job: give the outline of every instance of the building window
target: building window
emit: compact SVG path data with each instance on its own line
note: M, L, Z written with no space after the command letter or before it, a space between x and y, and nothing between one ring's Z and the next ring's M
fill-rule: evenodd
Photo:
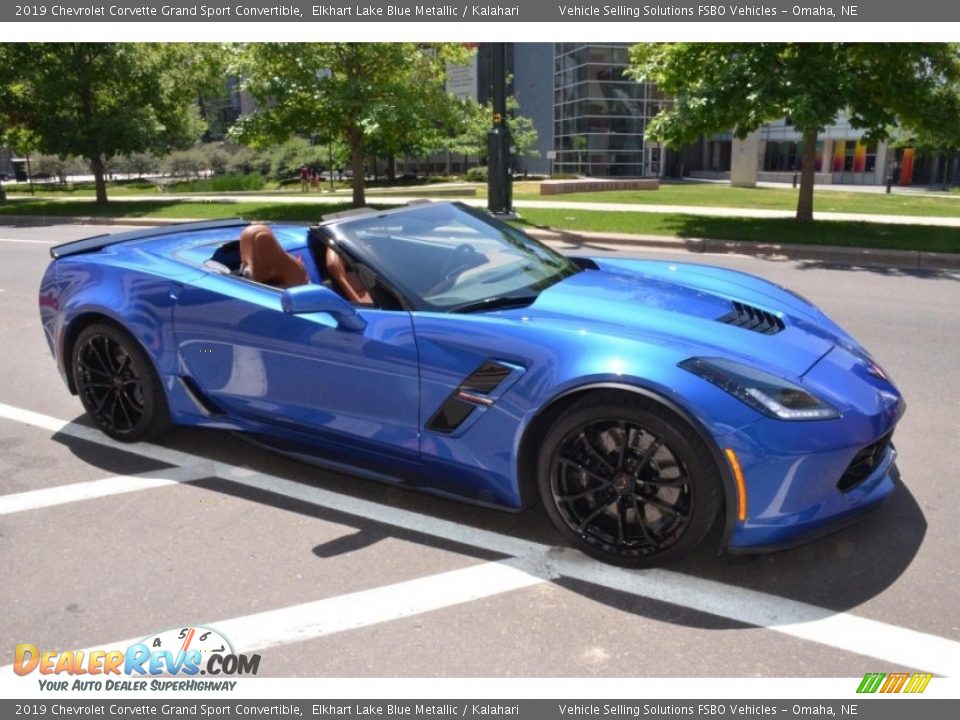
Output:
M651 83L639 83L624 75L629 63L628 43L585 44L555 43L554 86L555 147L558 153L554 166L556 172L585 174L599 176L641 176L659 174L659 154L644 153L644 133L648 123L666 102L662 94Z

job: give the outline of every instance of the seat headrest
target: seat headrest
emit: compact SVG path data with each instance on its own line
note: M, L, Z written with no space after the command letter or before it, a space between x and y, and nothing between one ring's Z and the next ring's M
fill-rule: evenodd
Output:
M338 290L349 302L367 305L373 305L373 299L357 273L348 268L345 261L334 248L328 247L326 251L325 262L327 273Z
M280 244L268 226L260 224L253 224L244 228L240 236L240 258L245 267L245 275L254 281L283 288L306 284L309 280L306 270L301 261L284 251Z

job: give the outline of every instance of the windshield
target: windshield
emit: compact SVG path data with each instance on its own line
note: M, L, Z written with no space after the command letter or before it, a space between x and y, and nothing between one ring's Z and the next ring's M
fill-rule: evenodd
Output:
M464 312L532 302L543 289L579 271L578 267L565 257L509 226L459 204L437 203L402 211L361 217L337 224L333 230L357 257L404 295L414 309L439 311Z

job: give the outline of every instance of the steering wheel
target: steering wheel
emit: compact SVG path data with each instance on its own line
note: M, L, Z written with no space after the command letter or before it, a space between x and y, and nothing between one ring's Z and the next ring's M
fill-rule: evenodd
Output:
M454 248L441 264L440 271L441 280L434 285L426 292L427 296L434 295L451 287L459 274L468 269L482 263L479 259L484 256L475 250L469 243L461 243Z

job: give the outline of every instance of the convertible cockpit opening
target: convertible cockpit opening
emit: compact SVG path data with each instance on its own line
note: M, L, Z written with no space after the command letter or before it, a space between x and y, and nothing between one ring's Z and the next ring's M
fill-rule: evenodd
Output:
M454 312L464 307L492 309L506 302L515 306L521 296L529 305L542 290L580 271L580 267L561 255L512 227L494 220L482 213L457 203L429 203L410 208L371 212L330 219L318 228L318 233L332 239L360 269L374 269L378 285L391 288L396 296L405 299L404 306L412 310ZM361 272L360 276L375 299L379 300L376 289ZM347 289L337 288L352 302L358 302ZM338 275L331 271L335 283Z
M284 289L309 283L307 271L302 261L286 252L282 247L268 226L254 224L244 228L240 236L241 275L254 281Z

